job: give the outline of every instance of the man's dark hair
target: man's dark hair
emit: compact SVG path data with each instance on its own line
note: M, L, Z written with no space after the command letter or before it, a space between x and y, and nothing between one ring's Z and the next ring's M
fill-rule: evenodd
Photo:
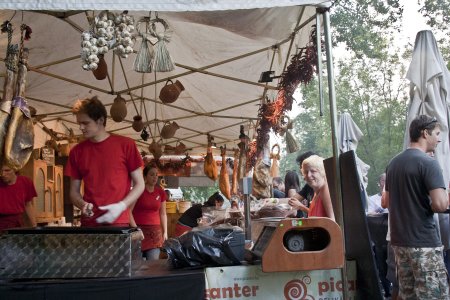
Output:
M422 133L422 130L427 130L431 135L431 133L436 127L440 125L435 117L431 117L426 115L419 115L412 121L409 127L409 133L411 142L418 142L419 139Z
M312 151L309 151L305 152L297 156L296 160L297 164L301 167L303 161L309 157L313 155L315 155L317 154Z
M95 96L89 99L83 99L77 100L72 109L73 114L77 114L82 113L88 115L88 117L95 121L100 120L98 119L103 118L103 125L106 126L107 112L105 107L101 101L96 97L98 96Z

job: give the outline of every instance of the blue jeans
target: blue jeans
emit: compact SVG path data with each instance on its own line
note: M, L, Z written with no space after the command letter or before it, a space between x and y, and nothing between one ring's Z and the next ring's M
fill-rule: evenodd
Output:
M158 260L159 258L160 253L160 249L158 248L152 248L154 249L149 249L142 252L143 256L147 261L154 260Z

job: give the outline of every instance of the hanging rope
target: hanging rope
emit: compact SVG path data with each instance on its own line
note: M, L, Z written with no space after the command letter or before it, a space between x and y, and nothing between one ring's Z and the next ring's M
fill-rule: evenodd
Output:
M14 72L17 72L17 59L18 49L17 45L11 45L13 32L12 23L9 21L5 21L1 26L1 31L2 33L6 32L8 36L7 52L6 57L5 64L7 69Z
M155 46L155 53L154 62L153 66L155 71L160 72L168 72L174 70L174 64L167 48L166 43L169 43L171 39L173 33L168 24L164 19L159 18L156 12L156 18L150 21L150 26L149 31L151 35L157 39ZM161 23L164 28L164 32L157 32L157 23Z
M144 17L139 20L136 25L136 29L140 38L141 36L141 43L140 48L136 56L133 69L137 72L146 73L151 73L153 68L153 61L155 53L154 52L153 47L147 36L149 30L150 16L148 17ZM139 30L141 23L145 23L145 30L141 31ZM151 47L147 44L150 43Z

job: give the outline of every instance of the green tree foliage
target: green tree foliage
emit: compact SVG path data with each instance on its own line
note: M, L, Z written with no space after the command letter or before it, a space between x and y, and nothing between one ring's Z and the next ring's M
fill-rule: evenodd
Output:
M195 203L199 203L201 204L205 202L209 197L217 191L219 190L218 186L218 182L216 180L214 187L181 187L183 194L184 199L191 201Z
M369 178L368 192L371 194L377 192L376 183L379 174L383 173L388 162L394 155L402 150L405 130L405 124L407 109L407 82L403 79L406 72L404 64L397 54L390 55L384 54L382 59L359 58L353 57L348 60L339 61L337 65L340 73L336 81L337 104L339 112L348 111L364 135L358 145L357 153L358 157L371 166L368 174Z
M398 29L403 11L397 0L353 0L349 1L335 1L331 17L335 46L344 44L349 54L343 59L335 62L335 79L337 109L339 114L345 111L349 113L364 135L358 145L357 154L360 159L370 165L368 194L377 193L376 179L384 170L389 160L403 148L403 143L407 105L407 83L404 79L407 62L410 58L411 49L403 49L404 53L398 49L393 48L393 33ZM298 104L302 110L294 121L294 134L300 145L299 153L310 150L324 157L332 156L330 113L326 84L324 88L324 99L323 116L320 115L318 86L317 81L313 81L307 86L300 86L302 97ZM281 163L281 170L285 171L295 162L296 155L289 154Z
M380 58L382 55L382 49L387 46L384 36L390 35L395 31L399 29L400 22L403 10L398 0L338 0L334 2L331 16L331 20L333 27L333 35L336 42L345 44L348 50L354 52L355 56L359 58L363 56L371 58Z

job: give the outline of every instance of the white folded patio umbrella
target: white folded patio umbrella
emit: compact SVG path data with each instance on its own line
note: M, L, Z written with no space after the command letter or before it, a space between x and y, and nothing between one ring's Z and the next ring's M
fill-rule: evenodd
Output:
M449 108L450 100L450 74L439 50L435 39L432 32L428 30L424 30L417 33L412 59L406 77L411 82L410 99L408 110L404 143L404 150L409 144L409 126L412 120L417 116L422 114L436 117L441 126L441 137L442 141L435 150L435 157L442 169L444 177L444 181L448 185L450 178L450 151L449 136L450 112ZM439 223L441 231L442 241L446 249L450 247L450 233L449 218L448 214L439 214Z

